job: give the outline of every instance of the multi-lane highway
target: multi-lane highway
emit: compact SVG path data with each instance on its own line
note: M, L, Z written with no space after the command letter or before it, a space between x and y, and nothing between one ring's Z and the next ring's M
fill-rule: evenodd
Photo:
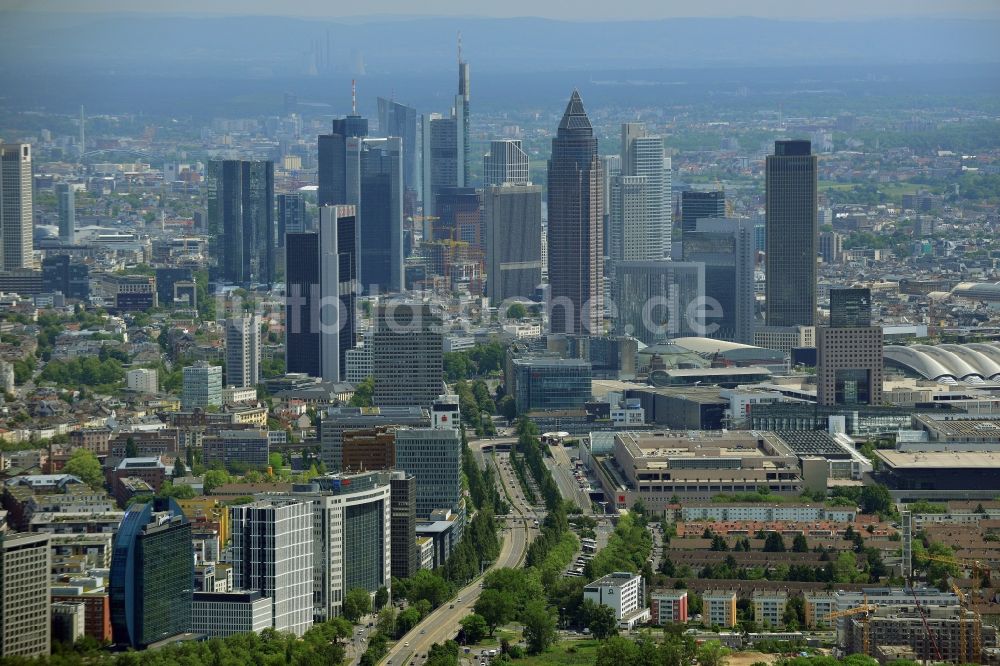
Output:
M457 593L456 598L435 610L396 643L390 650L382 663L394 666L413 663L422 664L431 645L453 639L460 629L459 621L472 612L481 590L481 580L476 580ZM512 505L511 514L508 526L502 533L503 540L500 554L491 568L516 567L522 563L529 541L536 533L529 515L533 515L531 507L527 505L511 472L493 461L491 455L485 455L484 462L495 465L504 490Z
M546 458L546 463L563 497L576 503L586 515L592 515L593 507L589 496L580 486L573 473L573 464L565 447L559 444L548 447L552 454L552 459Z

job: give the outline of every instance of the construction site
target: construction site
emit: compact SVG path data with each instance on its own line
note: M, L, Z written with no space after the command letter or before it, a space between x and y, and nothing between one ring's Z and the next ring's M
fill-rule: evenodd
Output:
M989 606L993 596L990 566L983 561L923 553L915 556L913 550L913 521L909 511L902 513L902 574L911 583L908 588L893 591L887 596L870 598L866 595L851 607L840 607L826 616L828 621L838 621L838 648L845 654L862 654L875 658L881 665L904 659L929 663L979 664L1000 664L1000 651L997 644L996 617L990 616L986 622L978 609ZM935 590L926 586L918 587L917 580L923 571L929 581L932 567L946 571L945 580L953 595L932 594Z

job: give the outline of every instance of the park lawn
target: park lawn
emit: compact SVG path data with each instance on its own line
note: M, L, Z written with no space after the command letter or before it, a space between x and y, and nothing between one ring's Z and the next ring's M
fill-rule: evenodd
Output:
M516 661L518 666L579 666L596 663L596 652L601 641L592 639L576 641L562 639L546 652L540 655L525 657Z

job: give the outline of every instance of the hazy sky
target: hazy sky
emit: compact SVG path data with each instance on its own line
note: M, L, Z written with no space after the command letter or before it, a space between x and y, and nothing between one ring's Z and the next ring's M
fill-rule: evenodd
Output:
M340 0L291 0L285 3L269 0L172 0L166 3L129 0L0 0L2 11L31 10L89 12L143 12L197 14L254 14L323 17L335 18L362 15L443 15L503 17L530 16L584 20L611 20L650 19L689 16L716 17L751 16L770 18L820 19L852 19L935 16L1000 18L1000 0L628 0L616 2L605 0L508 0L484 2L480 0L367 0L357 3Z

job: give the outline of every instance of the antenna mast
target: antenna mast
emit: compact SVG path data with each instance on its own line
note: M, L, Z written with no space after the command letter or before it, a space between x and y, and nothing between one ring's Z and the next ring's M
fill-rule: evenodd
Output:
M356 94L356 83L355 79L352 79L352 115L357 115Z

